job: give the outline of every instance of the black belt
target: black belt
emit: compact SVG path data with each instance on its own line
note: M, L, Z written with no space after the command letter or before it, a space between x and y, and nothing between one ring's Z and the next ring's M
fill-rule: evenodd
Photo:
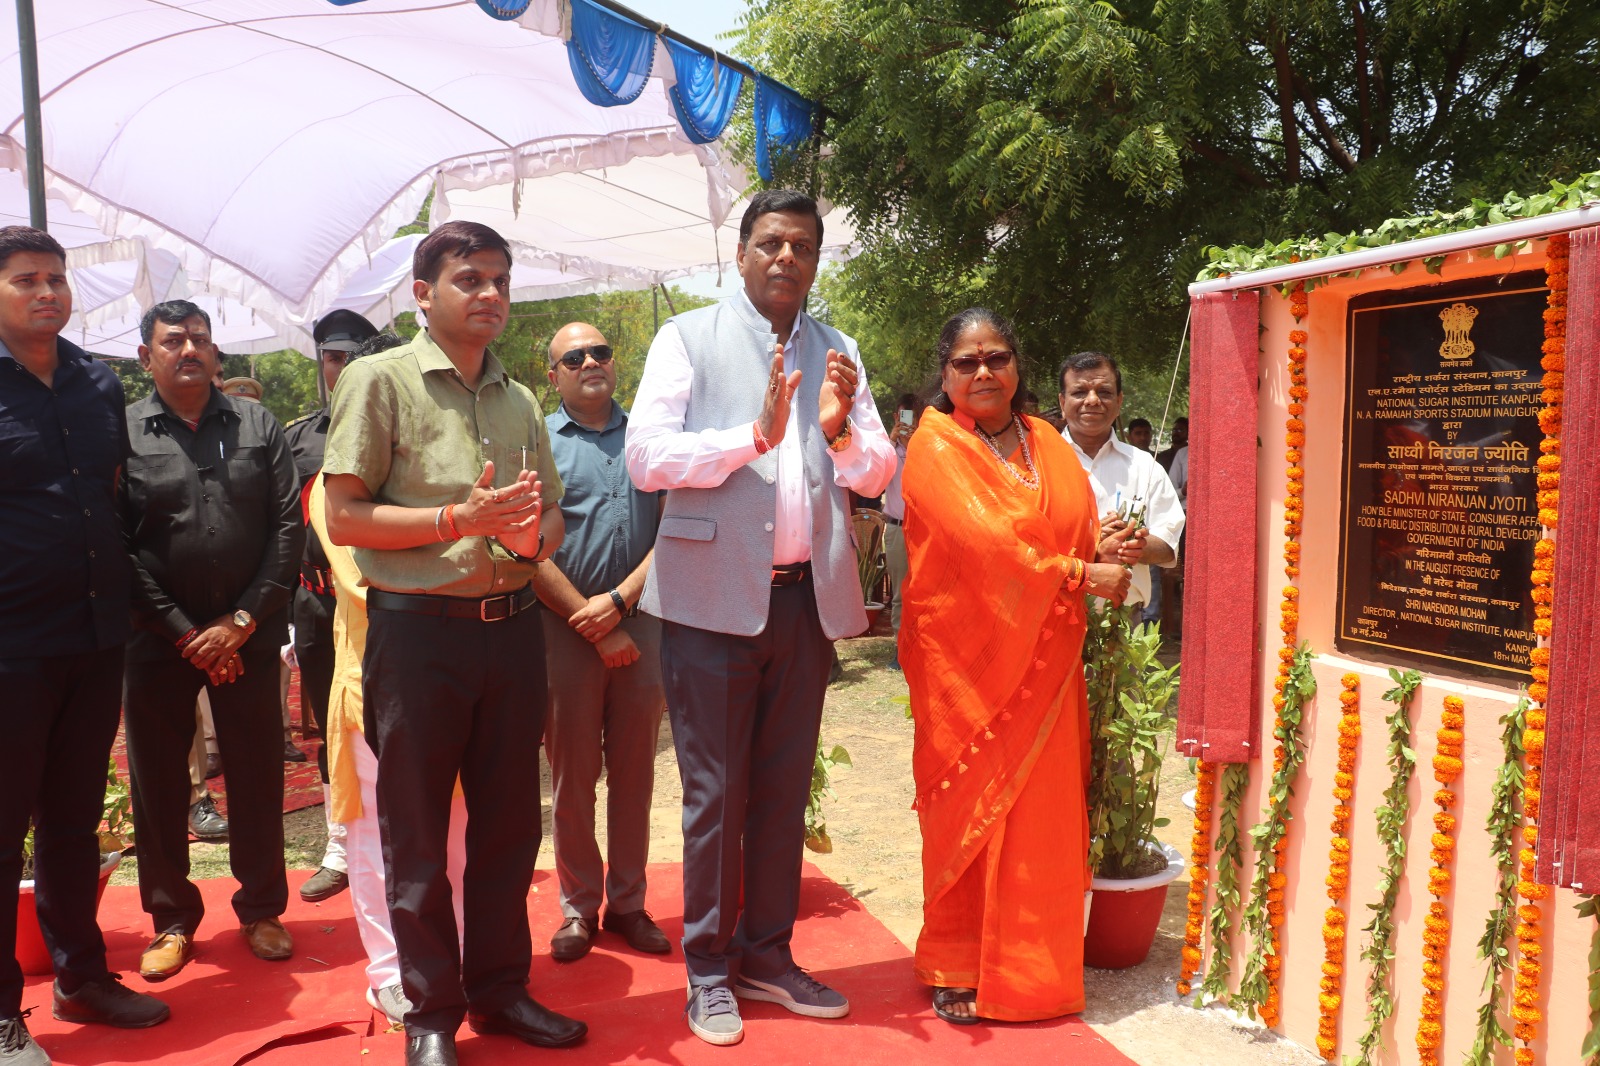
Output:
M336 592L331 569L308 562L302 562L299 577L300 584L309 591L320 595L335 596Z
M488 623L511 619L539 602L530 584L515 592L481 599L419 594L403 594L372 588L367 593L367 608L425 615L436 617L475 619Z
M771 573L771 583L773 587L779 587L797 584L809 578L811 574L811 562L802 563L773 567Z
M884 515L883 517L886 524L897 526L902 526L903 524L901 519Z

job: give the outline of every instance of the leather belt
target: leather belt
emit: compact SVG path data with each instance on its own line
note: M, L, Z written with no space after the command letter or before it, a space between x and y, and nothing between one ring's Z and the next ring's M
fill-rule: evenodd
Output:
M902 526L903 524L901 519L892 517L884 514L883 518L886 524L897 526Z
M811 577L811 565L809 561L804 563L786 565L772 568L771 575L771 583L773 587L781 587L797 584Z
M420 594L403 594L372 588L367 593L367 608L450 618L474 619L486 622L495 622L507 620L536 605L539 601L530 584L512 593L480 599Z
M336 592L331 569L308 562L302 562L299 577L300 585L310 591L320 595L335 596Z

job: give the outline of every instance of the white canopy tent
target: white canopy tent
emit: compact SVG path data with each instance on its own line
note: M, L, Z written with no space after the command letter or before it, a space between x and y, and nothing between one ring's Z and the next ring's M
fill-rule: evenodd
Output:
M415 217L432 190L433 218L480 217L512 238L517 258L516 296L529 299L652 284L732 262L736 237L724 227L748 182L718 144L694 146L679 128L659 75L626 107L590 105L573 82L554 0L535 5L519 26L487 18L471 0L370 0L344 7L322 0L76 0L36 8L48 193L103 238L102 261L137 262L132 296L139 307L158 296L152 274L170 264L187 294L218 299L219 321L277 324L292 334L357 291L394 314L409 308L409 283L380 266L390 234ZM23 167L23 128L15 23L0 19L0 164ZM102 304L105 331L132 309L108 294L129 268L119 267ZM829 245L841 252L851 236L832 219ZM244 352L270 338L245 336L228 349Z

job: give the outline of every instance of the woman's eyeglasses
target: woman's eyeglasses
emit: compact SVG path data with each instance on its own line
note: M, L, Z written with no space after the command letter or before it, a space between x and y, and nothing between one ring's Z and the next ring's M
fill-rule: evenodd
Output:
M992 374L996 374L1012 365L1016 353L1009 351L998 351L974 356L960 356L949 359L946 364L961 376L971 376L976 374L980 366L985 366Z
M576 370L583 366L587 357L592 357L597 364L604 364L610 362L613 357L613 350L611 346L606 344L601 344L567 350L557 361L569 369Z

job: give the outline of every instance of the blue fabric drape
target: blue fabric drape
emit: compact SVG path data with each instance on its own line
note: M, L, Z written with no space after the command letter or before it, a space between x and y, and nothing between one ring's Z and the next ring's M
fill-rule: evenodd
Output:
M693 143L702 144L714 141L721 135L732 115L744 82L744 74L719 63L715 57L670 38L664 38L677 83L668 93L681 127Z
M571 37L567 43L568 58L576 83L586 99L599 106L614 106L632 103L643 92L653 68L655 37L649 29L586 0L571 0Z
M526 12L533 0L476 0L480 9L494 18L505 21L516 19ZM348 6L365 1L363 0L327 0L333 6Z
M754 109L756 161L759 175L765 181L772 181L771 157L773 146L780 149L797 147L813 135L816 105L780 83L764 75L756 74Z
M532 0L477 0L478 5L484 12L497 19L504 21L514 20L524 14L531 4Z

